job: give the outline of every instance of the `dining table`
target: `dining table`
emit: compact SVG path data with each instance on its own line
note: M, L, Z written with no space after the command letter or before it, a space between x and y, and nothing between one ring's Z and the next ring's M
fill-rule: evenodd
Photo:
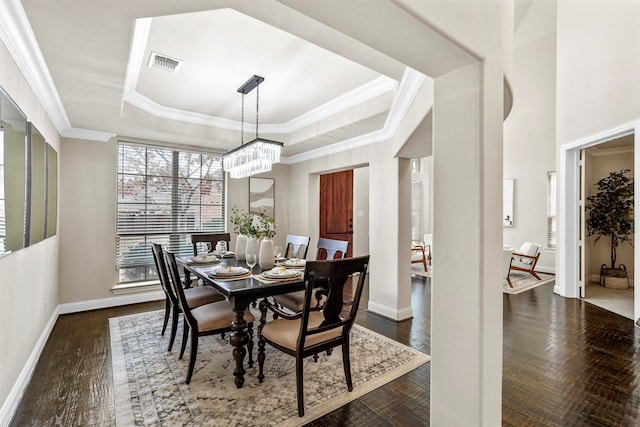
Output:
M258 265L249 270L253 273L249 277L233 278L223 278L215 276L214 270L220 267L220 263L210 264L194 262L189 258L176 257L177 264L183 268L185 288L192 286L192 275L201 280L204 286L212 286L229 300L234 313L229 341L233 349L233 356L236 366L233 373L236 387L241 389L245 380L244 358L247 352L246 348L249 341L248 325L245 319L245 314L251 304L263 298L303 290L304 286L304 269L300 269L301 274L298 278L278 280L265 280L260 277L262 271ZM234 258L222 258L222 263L235 266L247 267L245 263Z

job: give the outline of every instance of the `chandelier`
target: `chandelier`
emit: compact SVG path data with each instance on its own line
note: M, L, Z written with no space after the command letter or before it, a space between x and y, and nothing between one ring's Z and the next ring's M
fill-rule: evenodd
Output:
M242 105L241 146L228 152L223 155L223 167L224 171L229 172L231 178L244 178L259 173L271 171L273 163L278 163L280 160L280 154L283 143L258 137L259 115L259 86L265 79L260 76L254 75L236 91L242 93ZM256 98L256 138L244 145L244 96L251 91L257 87Z

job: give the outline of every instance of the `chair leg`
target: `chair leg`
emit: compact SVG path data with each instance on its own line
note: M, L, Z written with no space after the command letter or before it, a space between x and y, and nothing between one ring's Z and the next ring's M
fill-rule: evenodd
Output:
M264 377L263 370L265 358L265 341L263 340L261 335L259 333L258 346L258 354L259 372L258 377L259 383L263 383Z
M353 389L351 374L350 363L349 340L347 340L342 346L343 362L343 366L345 374L345 378L347 383L348 390L350 393Z
M248 365L251 369L253 366L253 357L254 337L253 324L248 325L249 340L247 344L248 358Z
M198 343L198 332L192 329L191 334L191 344L190 357L188 371L185 383L189 385L194 370L197 353Z
M180 312L176 307L172 309L171 329L170 332L170 337L168 346L167 351L171 352L172 351L172 347L174 343L178 326L178 321L180 313Z
M297 393L298 411L299 417L304 416L304 400L303 377L303 358L300 356L296 356L296 381Z
M183 331L183 336L181 345L181 349L179 357L179 359L182 359L186 348L186 345L188 338L189 327L186 321L186 319L183 319L183 326L184 324Z
M165 311L164 315L163 326L161 334L161 336L164 336L165 331L168 324L169 316L171 308L170 305L169 300L167 297L165 300Z
M536 279L541 280L540 276L534 271L532 270L528 272L536 278Z

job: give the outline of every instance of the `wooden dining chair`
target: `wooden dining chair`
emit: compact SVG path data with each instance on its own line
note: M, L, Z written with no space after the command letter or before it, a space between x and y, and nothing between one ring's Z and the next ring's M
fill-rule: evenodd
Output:
M258 378L260 383L264 381L265 342L283 352L296 358L296 380L298 413L302 418L304 410L303 359L338 346L342 346L343 365L348 392L353 390L351 374L349 344L350 331L356 316L369 262L369 255L360 257L323 261L311 261L306 263L304 278L305 285L303 310L294 314L287 313L265 299L260 302L261 317L258 332L258 351L259 373ZM321 310L314 309L312 302L318 279L328 284L327 300ZM345 315L343 292L348 281L354 280L357 276L354 298L350 308ZM268 309L278 315L278 319L266 323Z
M175 340L179 315L181 311L179 303L175 292L171 284L167 270L165 259L161 244L152 243L152 252L159 278L161 286L165 294L165 310L162 330L161 335L165 333L169 318L171 316L171 322L170 337L167 351L172 351L172 347ZM184 289L185 297L189 306L193 308L210 303L225 300L225 297L210 286L198 287Z
M338 259L342 259L346 256L348 248L348 241L332 240L333 239L319 238L316 255L316 260ZM299 291L275 296L274 299L275 303L292 311L299 311L302 309L304 302L304 291ZM323 300L322 293L317 293L315 300L317 305L321 305Z
M203 305L193 308L189 306L185 291L181 285L179 273L174 253L166 250L166 255L172 284L182 311L184 320L184 333L179 358L182 359L186 348L187 335L189 335L191 344L189 364L185 382L189 384L194 370L197 353L199 336L221 334L231 331L231 324L234 318L234 314L230 302L226 300ZM249 367L253 367L253 324L256 318L248 311L244 316L248 326L249 336L249 341L247 345L247 350L249 354L248 363Z
M191 234L191 242L193 246L193 254L194 256L198 255L197 250L198 243L211 243L211 251L215 250L216 244L220 241L226 241L228 250L230 247L230 239L231 241L230 233L212 233L207 234Z
M309 236L287 235L285 243L285 251L283 256L288 259L291 258L306 259L309 246L310 238Z
M324 238L318 238L316 260L341 259L345 258L348 250L348 246L349 242L347 241L336 240Z

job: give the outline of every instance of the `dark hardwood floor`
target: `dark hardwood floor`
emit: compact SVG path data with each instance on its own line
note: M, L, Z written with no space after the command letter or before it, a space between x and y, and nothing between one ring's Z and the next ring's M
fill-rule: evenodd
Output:
M640 329L634 328L631 321L579 300L566 299L553 294L551 284L521 294L504 296L503 426L640 426ZM44 349L28 388L11 425L16 426L114 426L113 397L108 321L110 317L163 308L163 303L157 302L60 316ZM313 422L312 426L409 426L429 424L430 364L427 364ZM430 354L430 279L414 277L412 287L413 320L397 323L366 312L366 294L363 298L357 323Z

